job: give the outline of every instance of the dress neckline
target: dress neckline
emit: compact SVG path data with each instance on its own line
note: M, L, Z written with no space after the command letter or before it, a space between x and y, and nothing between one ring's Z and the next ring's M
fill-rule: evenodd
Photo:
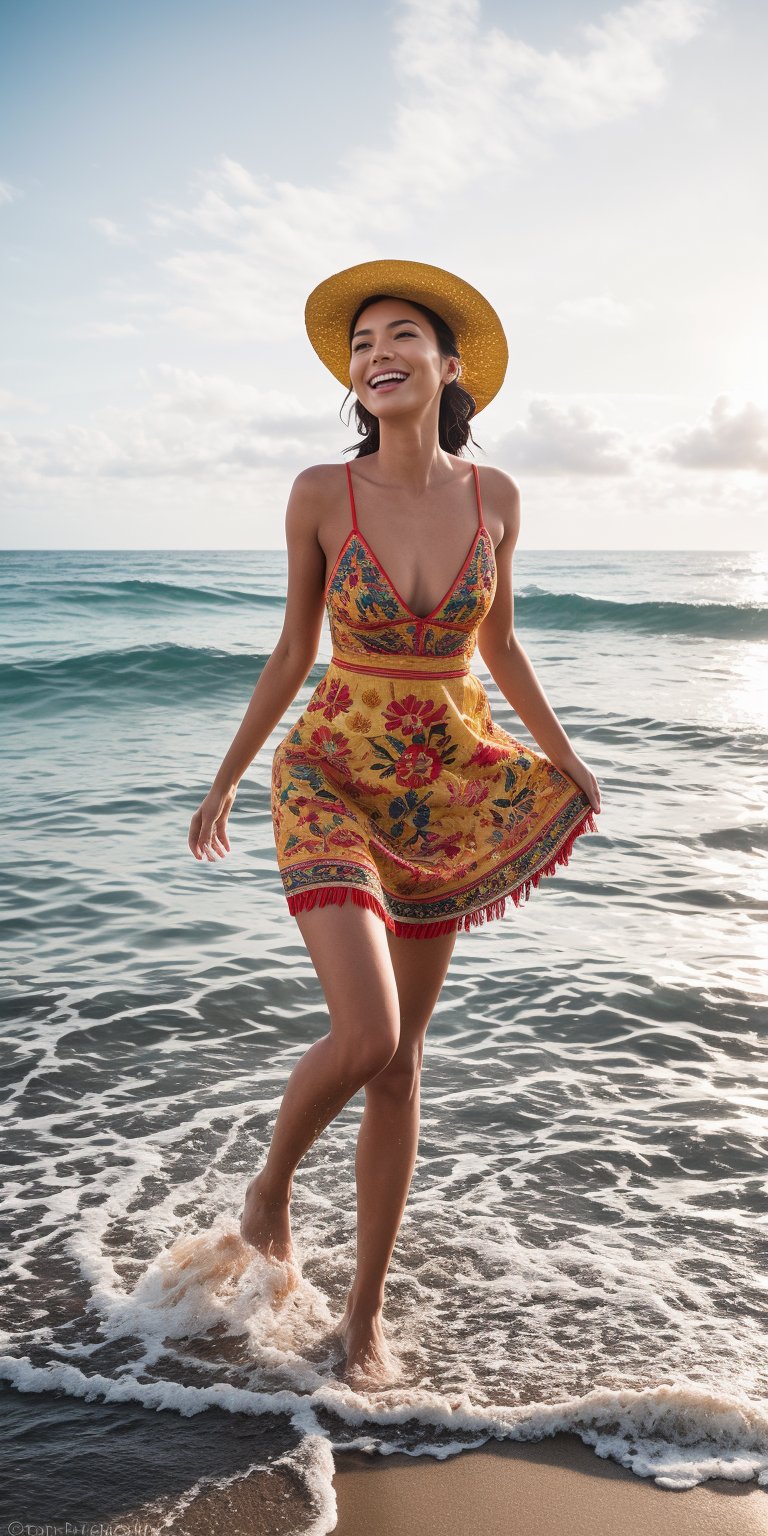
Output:
M470 562L481 537L489 532L484 524L478 470L473 462L472 467L475 486L478 526L467 553L453 581L438 603L425 615L417 614L401 595L394 582L366 538L358 527L350 464L346 464L352 521L352 528L344 545L345 549L352 538L356 537L366 550L385 579L397 600L412 619L419 623L426 623L438 614L455 590ZM333 571L326 588L326 594L332 578ZM339 563L337 559L334 571Z
M365 538L358 529L351 531L347 541L356 538L364 547L387 582L393 594L411 618L420 623L428 622L440 612L456 588L470 563L479 539L489 531L484 527L476 532L469 550L456 577L437 605L426 615L417 614L403 598L386 570Z

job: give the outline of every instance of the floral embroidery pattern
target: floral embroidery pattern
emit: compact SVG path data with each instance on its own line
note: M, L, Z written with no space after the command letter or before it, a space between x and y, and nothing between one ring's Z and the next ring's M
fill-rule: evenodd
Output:
M385 723L389 730L399 729L405 734L412 734L428 727L445 716L447 705L443 703L436 707L430 700L419 700L415 694L411 693L401 700L393 700L385 712Z
M353 697L346 683L337 678L326 677L319 685L307 707L308 712L321 710L327 719L333 720L337 714L345 712L352 706Z
M488 695L470 668L478 628L494 600L496 571L491 535L482 525L461 572L436 611L420 620L406 606L358 532L350 535L329 580L326 597L334 657L301 715L276 748L272 768L272 816L279 868L290 911L348 898L375 911L396 934L422 938L503 914L506 896L517 902L568 857L576 837L595 825L587 796L543 755L524 746L492 720Z
M397 783L413 787L419 787L430 783L439 776L442 765L440 754L431 748L414 745L405 749L400 758L396 770Z

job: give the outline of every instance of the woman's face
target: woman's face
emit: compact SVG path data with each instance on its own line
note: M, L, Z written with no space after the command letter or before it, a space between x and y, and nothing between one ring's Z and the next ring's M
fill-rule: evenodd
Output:
M405 300L385 299L368 306L358 317L351 343L350 366L350 382L360 402L375 417L397 416L425 406L441 393L443 384L455 377L457 362L455 358L445 358L440 352L433 327L425 315ZM398 377L377 383L376 379L391 373Z

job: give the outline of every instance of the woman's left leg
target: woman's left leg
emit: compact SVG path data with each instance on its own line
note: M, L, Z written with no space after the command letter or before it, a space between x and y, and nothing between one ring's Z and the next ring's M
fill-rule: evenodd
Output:
M380 1320L386 1275L406 1203L417 1153L420 1119L420 1076L426 1031L444 981L456 941L456 931L427 940L399 938L386 930L398 992L401 1034L396 1052L386 1066L365 1084L365 1105L357 1142L355 1167L357 1195L357 1266L341 1326L350 1361L361 1364L366 1354L377 1354L382 1340Z

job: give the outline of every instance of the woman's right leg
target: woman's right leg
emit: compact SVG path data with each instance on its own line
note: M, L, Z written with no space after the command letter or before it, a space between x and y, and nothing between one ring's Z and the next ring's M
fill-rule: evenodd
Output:
M247 1187L240 1228L243 1238L264 1253L283 1260L292 1257L289 1210L294 1170L304 1154L348 1101L368 1081L382 1071L397 1050L400 1029L398 992L384 922L374 913L348 900L342 905L316 906L295 916L322 987L330 1015L330 1031L310 1047L291 1072L277 1116L265 1165Z

